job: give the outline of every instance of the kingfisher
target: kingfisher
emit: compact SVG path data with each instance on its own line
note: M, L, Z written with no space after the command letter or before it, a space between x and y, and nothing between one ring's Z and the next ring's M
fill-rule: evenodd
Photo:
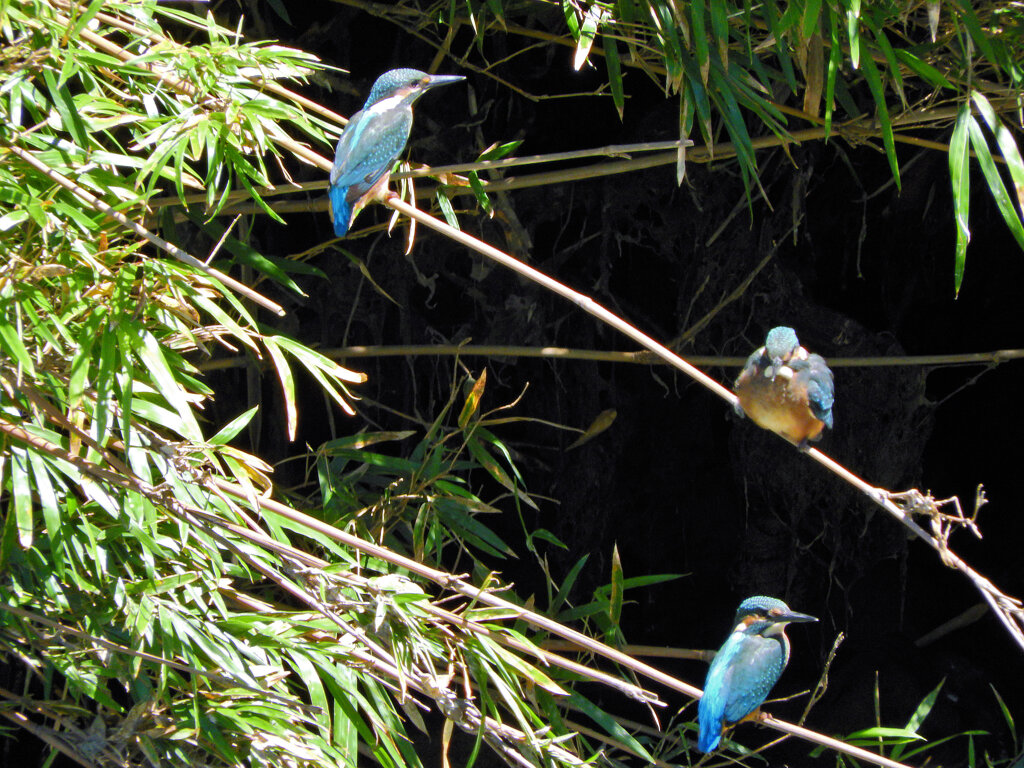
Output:
M717 653L710 665L698 711L699 732L698 747L705 754L717 749L725 727L739 722L757 712L787 665L791 648L784 630L788 623L818 621L816 617L792 611L782 600L764 596L746 598L739 606L734 621L734 629Z
M369 202L385 194L391 169L408 142L413 119L412 105L429 89L461 81L465 77L431 75L415 69L391 69L376 80L362 109L352 117L339 139L330 176L329 196L335 233L339 237L345 236L357 214Z
M778 433L806 451L809 442L820 439L824 427L833 428L832 410L834 399L833 374L823 357L808 352L799 342L793 328L781 326L770 329L764 346L750 355L735 384L738 399L737 414L745 414L761 427Z

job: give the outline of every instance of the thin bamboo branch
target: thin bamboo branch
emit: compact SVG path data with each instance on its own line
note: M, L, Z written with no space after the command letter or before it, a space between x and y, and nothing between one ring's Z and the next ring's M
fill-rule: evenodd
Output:
M72 193L91 206L176 259L204 273L224 286L260 305L280 316L286 314L281 306L225 274L207 265L176 246L146 229L109 205L62 174L41 162L30 153L16 146L8 145L5 149L32 167Z
M424 225L480 253L570 301L638 343L666 362L682 371L699 383L732 404L737 402L736 395L659 343L585 295L572 289L505 253L420 211L394 195L388 195L385 204Z
M426 344L422 345L357 345L319 350L324 356L336 361L343 361L352 358L371 358L424 356L536 358L607 362L644 365L661 365L665 363L646 351L618 351L575 349L563 347L533 347L497 344L493 345ZM830 357L828 363L831 368L856 368L945 367L982 365L994 367L1007 362L1024 358L1024 348L984 352L937 355L874 356L866 357ZM695 355L686 357L695 366L737 368L745 364L746 357L706 355ZM239 355L197 362L195 367L204 372L224 370L248 366L253 362Z
M698 650L681 648L645 645L628 644L621 647L622 651L634 657L666 658L696 660L707 663L711 662L716 654L714 650ZM564 640L549 639L544 641L541 647L547 650L569 651L579 649L575 644Z

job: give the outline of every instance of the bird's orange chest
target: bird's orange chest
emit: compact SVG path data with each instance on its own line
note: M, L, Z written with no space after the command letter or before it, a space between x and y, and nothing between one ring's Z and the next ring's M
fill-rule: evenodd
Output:
M809 407L806 387L795 380L790 369L784 368L771 378L762 372L744 372L737 383L736 390L740 406L748 417L761 427L782 435L795 443L818 438L824 427L824 423L815 417Z

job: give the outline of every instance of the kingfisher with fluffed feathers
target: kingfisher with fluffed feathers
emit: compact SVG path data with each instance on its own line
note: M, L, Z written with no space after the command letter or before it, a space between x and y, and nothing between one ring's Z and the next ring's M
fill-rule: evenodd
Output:
M809 441L819 440L824 429L833 427L834 384L832 371L820 355L810 353L800 345L795 330L781 325L768 332L765 345L751 354L735 383L735 390L738 398L737 413L747 416L761 427L778 433L806 451Z
M413 105L427 90L465 80L462 76L430 75L417 69L391 69L376 80L362 109L353 115L338 141L330 177L329 197L335 234L340 238L346 235L355 217L366 204L385 195L391 169L405 148L410 135L413 118Z
M756 713L780 677L789 660L790 645L784 629L788 623L816 622L818 618L793 611L781 600L764 596L754 596L743 601L738 608L731 633L714 658L708 672L698 710L698 747L704 754L716 749L726 728L743 720Z

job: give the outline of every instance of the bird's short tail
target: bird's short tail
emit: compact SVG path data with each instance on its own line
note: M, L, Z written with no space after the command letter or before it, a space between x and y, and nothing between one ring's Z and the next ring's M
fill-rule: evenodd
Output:
M699 726L698 749L705 754L715 750L719 744L723 728L722 716L712 711L713 707L705 705L699 708L698 718ZM700 704L704 704L703 698Z
M347 233L351 221L352 205L346 199L348 188L332 185L329 189L329 197L333 220L334 230L337 237L344 237Z

